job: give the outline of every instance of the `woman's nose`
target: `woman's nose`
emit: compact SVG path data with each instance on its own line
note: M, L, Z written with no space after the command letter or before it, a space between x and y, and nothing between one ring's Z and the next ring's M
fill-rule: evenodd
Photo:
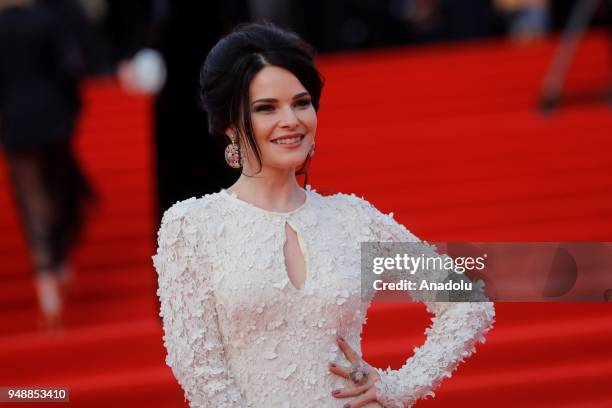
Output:
M281 115L280 124L281 127L285 127L292 128L297 126L298 124L298 120L297 116L293 110L294 109L288 108L284 108L286 109L282 109Z

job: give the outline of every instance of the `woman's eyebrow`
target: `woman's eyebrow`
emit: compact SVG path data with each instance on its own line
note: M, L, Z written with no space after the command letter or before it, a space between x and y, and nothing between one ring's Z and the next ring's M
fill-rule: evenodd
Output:
M252 102L252 104L259 102L266 102L270 103L277 102L278 100L274 98L262 98ZM307 92L304 92L294 95L292 99L294 100L304 96L308 96L310 94Z

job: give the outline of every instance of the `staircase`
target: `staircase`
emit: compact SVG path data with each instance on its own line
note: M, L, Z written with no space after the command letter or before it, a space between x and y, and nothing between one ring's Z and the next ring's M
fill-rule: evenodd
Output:
M568 103L548 117L534 112L542 79L558 39L552 38L522 46L501 40L360 52L321 56L319 62L326 80L319 116L316 157L311 168L311 183L317 191L353 192L366 198L384 212L391 212L417 236L430 241L612 241L612 114L609 106L586 97L610 81L609 44L605 33L591 32L581 44L566 85ZM37 307L31 269L8 183L4 161L0 159L0 386L68 386L72 407L184 407L183 394L166 364L155 294L155 277L150 258L155 249L152 107L148 98L125 96L113 81L90 81L84 86L85 108L77 137L77 153L102 200L74 257L76 285L67 305L66 328L53 334L37 329ZM607 303L498 303L496 328L487 336L487 342L438 389L436 398L420 401L417 406L612 407L612 306ZM430 317L421 304L378 303L372 306L364 333L364 359L380 367L400 367L416 345L422 344Z

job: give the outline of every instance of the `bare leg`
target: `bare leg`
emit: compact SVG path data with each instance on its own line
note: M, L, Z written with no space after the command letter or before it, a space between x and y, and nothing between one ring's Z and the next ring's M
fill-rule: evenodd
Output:
M8 160L10 170L11 180L14 188L23 226L24 226L36 274L36 286L40 310L48 325L52 327L56 326L60 319L63 303L59 286L58 274L53 244L53 233L58 217L57 210L45 184L44 169L44 153L36 152L21 152L9 155Z

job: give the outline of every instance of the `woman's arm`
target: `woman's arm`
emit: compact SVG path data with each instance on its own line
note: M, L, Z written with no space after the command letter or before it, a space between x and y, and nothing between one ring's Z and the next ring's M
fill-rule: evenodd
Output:
M377 386L377 399L386 407L410 407L419 399L429 395L434 396L433 389L437 387L444 378L450 377L456 366L475 351L475 345L478 341L485 342L484 335L491 328L494 321L495 311L493 302L443 302L427 301L427 294L410 292L414 300L424 301L428 311L436 315L432 319L432 325L425 331L427 338L423 345L414 349L414 353L399 370L384 370L376 369L381 378ZM356 198L363 219L372 231L374 239L380 242L420 242L420 240L390 216L383 214L366 201ZM473 292L474 300L482 300L483 293Z
M474 352L477 341L484 342L484 334L490 329L494 319L495 312L492 302L478 303L457 302L453 303L441 302L427 303L427 310L436 315L432 319L432 326L425 331L427 338L423 345L414 349L414 353L399 370L384 370L376 369L382 379L378 385L377 397L384 407L401 407L412 406L418 399L428 396L434 396L433 389L439 385L443 379L452 376L452 372L457 366Z
M166 363L170 366L192 407L230 408L246 406L227 366L224 346L218 325L214 294L209 282L210 266L200 254L198 230L190 224L187 217L188 201L176 204L165 213L158 234L158 252L152 259L158 274L159 287L157 293L160 299L161 309L160 314L163 318L164 342L167 352Z

